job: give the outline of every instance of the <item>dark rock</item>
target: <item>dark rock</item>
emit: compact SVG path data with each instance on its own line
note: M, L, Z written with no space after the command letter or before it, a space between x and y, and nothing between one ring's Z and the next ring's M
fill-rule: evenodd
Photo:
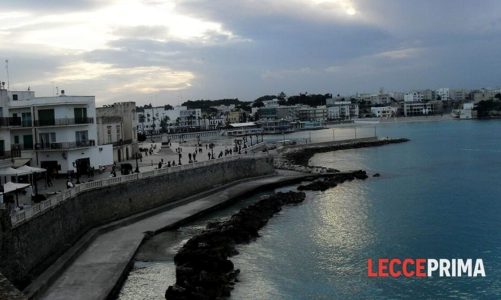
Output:
M372 176L375 177L380 177L381 176L380 173L376 173Z
M229 297L235 283L238 279L239 270L234 270L234 265L228 258L237 254L236 244L247 243L259 236L258 232L274 214L280 211L283 205L292 205L300 203L305 200L305 194L301 192L290 192L286 193L277 193L254 204L242 209L228 220L223 222L210 222L203 232L187 241L174 258L176 266L176 284L168 288L165 295L166 299L216 299Z

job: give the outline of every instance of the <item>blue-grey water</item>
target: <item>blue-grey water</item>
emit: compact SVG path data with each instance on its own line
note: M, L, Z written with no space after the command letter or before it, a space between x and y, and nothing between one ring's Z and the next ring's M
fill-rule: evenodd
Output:
M501 295L501 121L444 121L442 122L380 124L377 128L378 136L409 137L411 142L380 147L332 152L315 155L309 164L332 167L342 170L365 168L370 174L380 172L382 177L344 183L324 192L308 192L306 201L299 206L287 207L261 230L261 237L254 242L240 247L240 254L231 259L241 271L240 281L231 295L234 299L499 299ZM238 205L215 214L168 235L156 237L148 250L140 251L136 265L122 291L121 299L162 299L166 287L174 281L172 255L182 242L202 228L207 219L227 216L239 209ZM443 258L482 258L486 269L486 278L368 278L367 273L367 259L380 257ZM258 196L245 201L255 201ZM171 253L162 256L161 251Z

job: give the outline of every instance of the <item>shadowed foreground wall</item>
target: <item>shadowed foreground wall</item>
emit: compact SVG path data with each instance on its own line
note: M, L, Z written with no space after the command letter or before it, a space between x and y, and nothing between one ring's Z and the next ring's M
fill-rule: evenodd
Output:
M77 197L66 200L59 205L24 223L14 228L10 227L10 219L3 209L0 221L0 270L6 277L18 287L22 288L45 269L91 228L166 204L231 181L274 173L272 158L245 158L153 177L146 178L135 181L81 193Z

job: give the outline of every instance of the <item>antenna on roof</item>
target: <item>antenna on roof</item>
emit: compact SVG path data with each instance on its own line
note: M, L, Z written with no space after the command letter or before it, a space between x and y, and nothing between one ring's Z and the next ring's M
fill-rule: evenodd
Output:
M8 61L9 63L8 59L5 60L5 64L7 79L7 88L9 91L10 87L9 71L8 65Z

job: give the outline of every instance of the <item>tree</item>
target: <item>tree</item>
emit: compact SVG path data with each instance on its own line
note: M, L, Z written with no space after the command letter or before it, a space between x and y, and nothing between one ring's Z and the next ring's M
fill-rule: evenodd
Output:
M170 120L169 116L164 116L161 121L160 124L161 129L163 132L167 132L168 130L168 123Z

